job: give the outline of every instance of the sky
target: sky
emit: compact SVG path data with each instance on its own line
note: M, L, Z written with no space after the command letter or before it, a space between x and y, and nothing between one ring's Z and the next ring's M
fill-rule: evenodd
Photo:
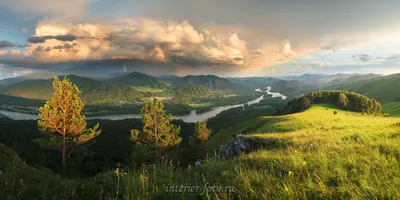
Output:
M389 74L400 73L400 2L396 0L371 1L367 0L338 0L334 1L298 0L250 0L246 1L230 0L164 0L160 1L122 0L0 0L0 79L37 73L86 74L101 76L138 71L154 75L164 75L213 74L221 76L278 76L311 73L329 74L342 73L368 73Z

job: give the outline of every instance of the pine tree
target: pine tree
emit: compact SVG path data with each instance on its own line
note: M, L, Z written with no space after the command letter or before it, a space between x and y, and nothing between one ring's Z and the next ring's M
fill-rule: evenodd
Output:
M40 108L39 113L38 127L40 132L47 135L47 138L37 139L35 140L41 147L56 150L61 150L62 165L63 173L65 173L65 166L69 157L76 147L89 141L101 133L101 130L97 130L99 126L99 123L93 128L86 129L87 124L85 120L85 116L81 114L84 105L79 97L80 92L76 85L73 85L66 77L61 81L56 77L54 77L53 87L54 91L52 98L42 107Z
M205 143L208 139L211 133L211 130L207 128L207 124L206 121L201 121L196 124L195 131L194 135L191 138L192 144L201 148L202 148L204 155L207 151Z
M161 101L154 98L153 101L150 102L146 100L142 109L141 110L143 126L143 130L141 131L134 129L131 130L131 140L134 141L149 145L155 152L157 160L159 152L167 147L176 146L181 142L182 138L179 137L180 131L180 127L175 125L171 124L172 119L172 115L167 115L163 109L164 107Z

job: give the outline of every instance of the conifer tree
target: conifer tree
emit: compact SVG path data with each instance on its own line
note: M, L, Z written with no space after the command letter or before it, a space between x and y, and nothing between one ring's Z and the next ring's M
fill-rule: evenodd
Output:
M79 97L80 92L77 86L64 77L62 81L55 77L54 78L53 86L54 90L52 98L42 107L40 108L39 113L38 127L40 132L47 135L48 137L35 140L42 147L57 150L61 150L62 168L65 174L65 166L69 157L76 147L89 141L101 133L101 130L97 130L100 124L98 124L93 128L86 129L87 124L85 120L85 116L81 114L84 105Z
M203 151L204 155L207 151L205 143L208 139L211 133L211 130L207 128L207 124L206 121L201 121L196 124L195 131L194 135L191 138L193 146L194 145L200 147Z
M141 110L143 126L143 130L141 131L134 129L131 130L131 140L134 141L149 145L155 152L157 160L160 151L166 148L178 145L182 139L179 135L180 133L180 127L175 125L171 124L172 119L172 115L167 115L164 110L163 111L164 106L161 101L160 101L155 98L150 102L146 100Z

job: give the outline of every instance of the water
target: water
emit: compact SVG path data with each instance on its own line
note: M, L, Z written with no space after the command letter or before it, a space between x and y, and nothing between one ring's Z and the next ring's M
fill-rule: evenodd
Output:
M273 98L280 97L281 97L283 101L285 99L288 97L278 92L270 92L271 89L273 89L269 86L270 87L266 87L267 89L265 92L270 95L272 95ZM256 89L257 92L258 90L262 92L260 89Z
M174 115L172 119L181 119L186 122L195 122L202 121L215 116L223 111L230 109L244 106L244 104L237 104L235 105L231 105L214 107L209 111L203 113L197 114L196 110L192 110L190 114L186 115ZM37 120L39 115L22 113L10 111L0 110L0 113L12 119L17 120ZM87 117L88 120L95 119L121 120L124 119L141 118L141 114L120 114L116 115L107 115L99 116ZM263 91L259 89L254 90L261 93L266 93L270 95L274 98L279 98L286 99L287 97L280 93L276 92L270 92L271 87L266 87L267 91ZM249 105L258 103L265 98L262 94L261 96L253 100L245 103Z

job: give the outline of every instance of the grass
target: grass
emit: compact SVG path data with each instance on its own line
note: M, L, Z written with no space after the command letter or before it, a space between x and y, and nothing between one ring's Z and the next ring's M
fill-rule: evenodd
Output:
M383 112L386 113L390 114L390 116L400 116L400 102L391 102L393 103L389 103L383 104Z
M369 116L364 116L360 113L348 112L327 107L323 105L317 105L304 112L290 115L273 117L265 117L255 120L239 125L239 132L247 133L247 137L255 137L268 138L271 142L271 147L266 150L262 150L234 159L236 163L248 163L244 165L247 182L254 191L254 196L249 193L244 193L242 197L247 198L262 198L261 193L270 199L295 199L299 198L318 199L365 199L400 198L400 193L396 190L400 185L400 179L395 179L400 171L400 127L398 118L392 118ZM214 141L217 137L209 140L209 146L215 148L218 142ZM257 127L251 130L246 131L246 127ZM228 131L221 134L235 134ZM335 110L339 113L333 116Z
M139 91L143 92L158 93L162 93L165 91L162 89L147 87L131 87Z
M400 119L391 117L368 116L357 113L339 110L327 105L315 105L302 113L280 116L268 116L238 124L220 132L212 138L207 144L209 148L215 149L238 133L242 133L249 137L267 138L269 144L267 148L241 155L232 159L225 159L218 156L213 156L205 161L199 168L182 166L176 167L177 163L165 162L157 166L152 165L144 166L138 169L132 169L122 170L120 174L113 171L101 174L91 179L79 180L80 187L68 187L73 194L75 199L91 199L103 197L103 199L256 199L400 199L400 180L398 176L400 172ZM233 191L184 192L166 192L166 187L171 185L184 186L209 186L232 187ZM336 116L332 113L337 110Z

